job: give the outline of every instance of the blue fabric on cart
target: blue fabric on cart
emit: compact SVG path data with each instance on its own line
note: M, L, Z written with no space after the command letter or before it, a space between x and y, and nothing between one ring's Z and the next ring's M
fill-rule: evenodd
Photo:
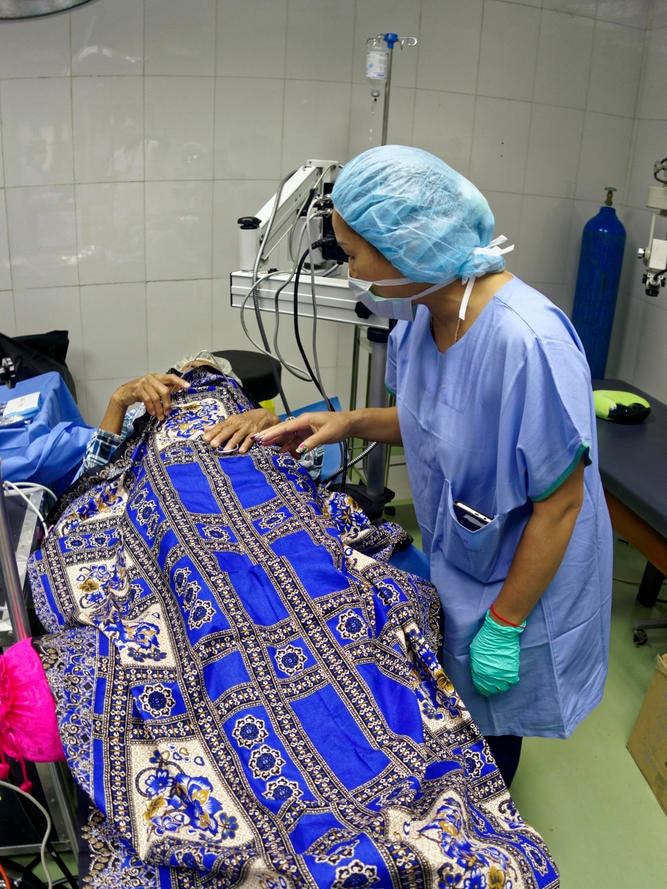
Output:
M399 569L417 575L426 579L430 579L430 561L427 555L413 543L404 549L395 550L390 557L390 564Z
M436 658L439 641L439 602L432 584L361 551L370 538L372 553L385 552L377 538L383 528L358 528L349 498L330 499L291 456L256 444L246 455L224 456L204 443L199 434L214 418L252 406L234 383L196 371L191 389L173 396L174 409L162 424L152 419L115 462L76 484L64 498L53 531L28 565L35 606L48 634L40 640L46 672L56 701L61 737L72 774L96 807L83 835L92 849L88 886L154 889L251 889L329 889L445 886L529 889L558 886L557 870L541 837L518 814L485 743Z
M62 377L57 372L49 372L19 382L11 389L0 385L0 404L5 404L14 398L39 392L40 400L38 413L26 420L18 418L7 424L0 425L0 455L3 467L3 477L9 481L33 482L47 486L59 495L64 491L74 478L83 458L87 444L93 433L93 428L87 425Z

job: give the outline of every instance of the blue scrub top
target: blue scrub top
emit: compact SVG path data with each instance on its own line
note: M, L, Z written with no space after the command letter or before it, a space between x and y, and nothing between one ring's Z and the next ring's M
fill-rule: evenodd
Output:
M431 565L431 580L437 586L445 615L444 666L483 733L566 737L601 699L607 670L611 603L612 533L597 464L596 426L589 369L581 343L569 319L543 295L514 277L495 294L466 334L443 354L433 342L428 309L419 305L414 323L399 322L390 335L386 381L396 400L415 510ZM476 693L469 674L469 645L500 590L534 501L549 497L583 458L585 462L585 498L569 545L557 574L529 616L521 641L520 682L509 691L487 698ZM456 499L493 518L487 526L473 532L459 524L452 505Z

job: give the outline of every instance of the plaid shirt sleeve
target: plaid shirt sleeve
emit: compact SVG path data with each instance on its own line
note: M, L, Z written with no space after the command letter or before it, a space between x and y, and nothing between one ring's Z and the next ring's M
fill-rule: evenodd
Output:
M97 428L88 442L82 463L76 477L94 467L100 467L108 463L114 452L131 432L135 419L144 412L144 405L129 408L125 416L122 429L120 434Z
M87 445L83 460L78 475L94 467L100 467L108 463L112 454L122 442L123 436L99 428L96 429Z

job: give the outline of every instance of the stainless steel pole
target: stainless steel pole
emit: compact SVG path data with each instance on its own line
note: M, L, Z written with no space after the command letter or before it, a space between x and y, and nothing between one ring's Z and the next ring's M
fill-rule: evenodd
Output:
M16 562L14 546L11 536L2 480L1 457L0 459L0 571L7 598L7 603L10 619L17 641L27 638L30 634L30 625Z
M381 140L381 144L385 145L387 141L388 120L389 116L390 95L393 55L393 44L389 44L388 50L387 75L385 81L383 108L383 114Z
M384 381L387 351L388 331L382 328L376 328L370 327L367 333L371 348L371 357L369 367L368 394L367 401L369 407L387 407L387 394ZM385 470L387 455L387 445L377 444L366 457L366 484L367 492L370 497L383 498L385 489Z

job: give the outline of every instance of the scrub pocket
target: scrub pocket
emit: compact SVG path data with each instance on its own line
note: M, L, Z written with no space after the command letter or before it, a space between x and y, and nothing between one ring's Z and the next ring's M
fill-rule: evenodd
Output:
M496 582L505 578L509 564L507 560L499 558L502 546L507 515L495 516L492 521L475 531L471 531L459 522L454 511L453 498L449 482L445 480L436 526L433 537L433 551L440 551L449 563L482 583Z

